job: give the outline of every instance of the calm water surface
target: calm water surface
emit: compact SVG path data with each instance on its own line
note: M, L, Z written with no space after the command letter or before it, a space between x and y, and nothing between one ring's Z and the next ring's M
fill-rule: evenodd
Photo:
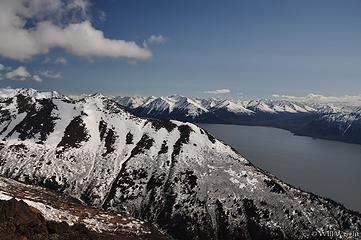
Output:
M339 202L352 209L361 212L361 145L344 143L340 142L316 139L310 137L296 136L290 132L285 130L267 127L241 126L233 125L211 124L198 124L215 136L232 146L255 165L270 172L286 182L292 185L317 194L323 196L328 197Z

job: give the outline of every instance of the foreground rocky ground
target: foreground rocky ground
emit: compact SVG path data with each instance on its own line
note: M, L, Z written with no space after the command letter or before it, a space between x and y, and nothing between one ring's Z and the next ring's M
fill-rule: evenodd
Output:
M63 240L82 239L86 240L90 239L109 240L113 239L117 240L160 239L167 239L167 237L161 233L153 226L130 216L125 213L122 214L109 212L94 208L88 207L79 201L67 196L41 187L23 184L6 178L0 177L0 240L30 239L36 239L40 240L51 239Z

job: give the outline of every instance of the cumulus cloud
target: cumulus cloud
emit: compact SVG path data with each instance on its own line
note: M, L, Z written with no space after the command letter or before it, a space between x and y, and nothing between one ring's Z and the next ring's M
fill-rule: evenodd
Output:
M208 94L216 94L214 95L225 94L229 93L232 91L229 89L219 89L217 90L213 90L203 91L203 93Z
M42 63L45 64L55 64L66 65L68 62L66 58L64 57L60 57L53 59L51 57L47 56L43 59Z
M0 64L0 80L3 80L4 79L3 72L8 71L12 70L11 69L11 68L2 64Z
M55 64L59 64L66 65L68 63L67 59L63 57L58 57L60 58L56 58L54 61Z
M43 60L42 62L43 64L47 64L52 62L52 59L50 57L46 56Z
M354 95L334 96L326 96L319 94L318 94L311 93L304 96L300 96L284 95L276 94L272 95L272 97L277 98L284 99L282 100L297 101L314 102L335 103L361 103L361 95Z
M20 66L12 71L7 72L4 76L5 76L5 79L12 80L19 80L23 81L30 77L31 77L31 75L26 68L27 67L21 66Z
M42 70L44 71L39 71L38 73L39 75L44 77L47 78L55 79L62 78L62 77L61 73L54 73L53 71L47 70Z
M155 45L159 45L163 44L167 42L168 38L165 37L161 35L152 35L148 38L147 42L150 44Z
M98 10L97 14L98 12L97 16L100 21L105 21L106 19L106 13L104 11L100 10Z
M74 55L85 57L103 57L120 58L147 59L151 57L151 51L147 48L141 47L132 41L106 38L101 30L95 29L87 17L88 1L84 0L4 0L0 2L0 55L11 59L22 60L28 59L36 55L48 53L53 48L62 48Z
M0 64L0 72L3 71L10 71L12 68L10 66L6 66L2 64Z
M56 73L50 70L45 70L39 71L33 74L24 66L20 66L16 68L13 71L11 67L0 64L0 80L21 80L19 81L32 80L38 82L42 82L43 78L54 79L62 78L62 74L58 72L59 73Z
M34 81L41 82L43 81L41 77L38 75L33 75L32 78Z

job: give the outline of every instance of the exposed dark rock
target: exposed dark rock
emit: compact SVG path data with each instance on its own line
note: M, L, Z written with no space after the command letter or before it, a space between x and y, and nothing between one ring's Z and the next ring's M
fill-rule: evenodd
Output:
M187 144L189 141L190 133L193 132L193 131L190 126L186 125L177 126L180 133L180 136L176 143L175 143L173 148L172 159L174 159L178 154L179 156L180 150L181 152L181 147L183 144Z
M162 154L167 153L168 149L168 147L166 141L163 141L160 151L159 150L158 154Z
M23 151L26 151L27 149L27 147L23 144L13 144L15 145L11 145L10 148L11 149L15 151L21 151L19 150Z
M0 109L0 124L5 123L3 122L10 121L11 119L11 114L9 110L5 109ZM6 131L7 127L6 125L0 132L0 134L1 134Z
M147 191L150 191L158 187L162 186L164 180L164 176L162 175L158 177L155 177L155 175L152 175L148 182L146 186Z
M216 216L217 226L219 226L217 229L217 238L220 239L228 239L228 237L230 234L229 230L228 230L227 226L229 226L227 214L224 211L222 204L218 199L216 202L216 208L215 212Z
M133 144L133 136L129 131L126 136L126 144Z
M40 134L40 141L45 141L50 133L53 132L55 124L54 121L59 118L52 116L52 112L54 108L56 108L51 99L43 99L38 101L42 107L38 110L25 104L29 103L25 100L21 100L21 105L26 105L21 107L21 112L27 112L27 114L23 120L10 131L7 137L11 136L15 132L19 132L19 138L22 140L33 138L36 134Z
M197 185L197 179L198 179L196 175L194 175L194 172L190 170L188 170L186 171L180 174L185 177L185 183L188 187L189 185L191 189L195 188Z
M68 187L69 187L69 184L68 184L66 179L61 179L63 180L62 183L58 183L55 176L52 176L52 177L44 179L41 181L39 181L39 185L41 185L47 188L55 190L61 192Z
M280 184L278 184L275 180L271 179L270 180L266 179L263 181L265 182L267 186L271 188L271 192L280 193L285 193L285 191Z
M124 190L122 191L128 192L130 191L129 187L135 188L134 187L134 181L140 178L144 178L147 176L143 174L146 173L143 169L139 169L130 171L127 171L127 162L132 158L138 154L144 153L144 151L150 149L154 141L153 139L149 138L149 136L145 134L144 134L141 139L133 149L130 156L122 165L122 167L118 174L116 178L113 182L108 194L104 202L103 201L103 206L104 208L108 207L109 203L113 199L118 188Z
M34 104L31 97L22 95L23 94L20 94L16 96L16 100L18 108L18 113L20 113L29 112L34 110Z
M14 199L7 201L0 200L0 240L15 240L19 239L40 240L70 240L74 239L83 240L106 240L110 239L129 240L134 240L140 238L129 236L119 236L108 233L100 233L89 230L83 224L75 224L73 227L64 222L47 221L38 210L31 207L22 201L18 201Z
M173 123L169 120L163 119L148 119L148 120L156 130L163 128L167 129L168 132L170 132L177 127L177 125Z
M103 120L102 119L99 123L99 130L100 136L100 140L103 141L105 134L107 130L107 125L105 121Z
M259 210L255 205L253 201L253 200L248 199L244 199L243 204L247 219L247 226L248 232L250 236L250 239L255 240L281 240L285 239L281 230L279 229L275 231L273 231L268 228L263 226L260 222L260 214Z
M115 145L114 147L115 142L118 137L114 132L112 129L108 129L107 134L105 140L105 142L106 152L102 154L103 157L115 151Z
M208 139L213 143L217 142L215 141L215 137L214 137L209 133L205 130L203 130L207 135Z
M132 150L130 158L136 156L138 154L144 153L144 151L149 149L151 148L154 141L153 139L148 136L149 135L144 134L133 150Z
M127 112L127 109L123 106L118 103L107 98L104 98L103 101L105 104L105 109L109 110L112 113L118 114L122 112Z
M58 154L61 153L67 149L72 147L73 148L77 148L79 147L81 142L86 141L87 141L89 137L81 116L76 116L70 123L66 128L64 134L64 135L61 141L58 145L57 148L61 148L57 151Z

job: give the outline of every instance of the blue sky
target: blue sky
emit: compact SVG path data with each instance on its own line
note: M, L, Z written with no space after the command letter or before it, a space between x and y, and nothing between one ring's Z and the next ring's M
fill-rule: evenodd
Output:
M69 94L100 92L115 95L160 95L179 94L195 96L210 96L203 92L229 88L230 92L220 96L242 96L246 98L268 97L274 94L283 94L301 96L311 93L336 96L361 94L361 0L306 0L300 1L278 0L230 0L224 1L206 0L184 0L180 1L158 0L109 0L89 2L85 0L73 1L86 3L86 15L69 20L70 15L81 14L80 7L52 22L62 30L74 23L91 22L91 30L101 30L105 39L134 41L137 46L131 52L113 54L107 50L106 41L102 50L82 50L82 43L86 44L87 39L79 39L80 44L69 44L65 41L38 39L44 37L39 33L34 33L32 38L42 43L35 46L40 49L25 56L27 49L20 53L9 52L10 47L0 50L0 63L3 67L0 87L31 87L42 90L55 90ZM47 14L34 7L32 16L24 19L30 23L22 27L29 32L43 21L47 21L50 17L39 17ZM25 67L29 75L17 78L5 73L16 69L20 66ZM1 30L10 32L6 26L0 27L0 44L2 44ZM34 74L40 77L41 81L34 81ZM152 35L160 40L148 41ZM15 0L22 4L25 0ZM59 34L58 38L62 38L63 34Z

